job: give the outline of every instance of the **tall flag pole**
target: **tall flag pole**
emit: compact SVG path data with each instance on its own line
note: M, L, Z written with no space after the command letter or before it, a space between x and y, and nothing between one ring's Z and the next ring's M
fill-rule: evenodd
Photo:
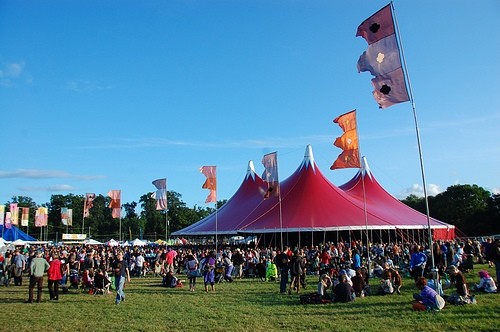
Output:
M344 168L361 168L361 175L363 194L366 243L368 253L367 257L368 267L368 273L371 274L370 268L371 264L370 260L369 249L370 243L368 229L368 221L364 175L365 169L362 169L360 161L359 134L358 136L356 114L356 110L343 114L334 119L333 122L338 124L343 129L343 134L335 140L334 145L342 149L343 151L337 158L330 168L333 170Z
M166 228L165 233L165 241L169 242L168 241L168 215L167 194L167 178L159 179L152 181L152 183L156 188L158 190L152 194L152 198L156 200L156 210L160 210L165 211L165 224Z
M108 207L112 209L112 218L119 218L119 240L122 241L121 226L121 190L111 190L107 193L109 198L110 196L111 200Z
M282 252L284 247L283 238L283 228L281 196L279 180L278 171L277 152L273 152L263 156L262 163L265 169L262 175L262 179L267 183L267 189L264 195L264 200L273 197L278 197L279 207L280 236L281 246L281 250Z
M392 2L361 23L358 27L356 36L360 36L364 38L369 45L367 49L361 56L358 61L358 71L369 71L375 78L371 79L374 87L373 95L380 108L386 108L398 103L410 101L412 108L417 140L426 211L428 231L428 240L429 248L432 249L432 232L430 222L430 217L426 182L422 148L416 110L403 48L395 14L393 2ZM435 268L434 254L431 249L432 270Z
M200 172L205 175L206 179L201 188L210 190L209 194L206 199L204 203L209 203L213 202L215 205L215 252L217 255L218 231L218 217L217 212L218 214L217 203L217 196L216 192L217 188L216 169L216 166L203 166L200 168Z
M90 214L90 210L93 206L93 202L96 196L95 193L86 193L85 196L83 212L82 225L82 230L81 234L84 234L84 221L87 216L88 218Z

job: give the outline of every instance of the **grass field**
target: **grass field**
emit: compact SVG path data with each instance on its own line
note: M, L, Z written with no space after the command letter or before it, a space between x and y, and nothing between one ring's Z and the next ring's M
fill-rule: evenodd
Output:
M375 296L360 298L349 304L300 305L298 294L279 295L279 282L260 282L255 279L244 279L229 283L216 284L216 293L205 293L199 277L196 292L189 292L189 287L170 289L161 287L161 278L148 277L139 279L135 278L126 287L126 301L118 305L114 305L114 294L93 296L74 289L60 296L59 302L51 302L45 285L42 303L26 304L28 288L26 278L22 287L0 287L0 331L198 331L400 331L500 331L500 294L477 294L478 305L447 306L440 312L415 312L411 310L412 293L416 292L411 279L405 279L401 295ZM477 271L486 266L476 266L474 272L465 275L469 283L477 282ZM318 277L309 276L309 287L301 292L314 292Z

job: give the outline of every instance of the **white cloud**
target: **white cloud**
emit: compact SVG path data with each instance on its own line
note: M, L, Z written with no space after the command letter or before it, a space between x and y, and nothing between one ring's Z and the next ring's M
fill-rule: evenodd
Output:
M397 195L399 199L404 199L410 195L414 195L418 197L423 197L424 193L423 186L419 184L414 184L410 187L405 189L401 193ZM440 187L439 185L433 184L428 184L427 187L427 195L430 196L435 196L443 191Z
M66 89L73 91L80 92L84 92L98 90L108 90L112 89L116 86L114 85L101 85L101 84L85 80L70 80L66 82Z
M78 189L73 186L65 184L55 184L57 185L53 185L38 187L21 187L17 188L21 191L30 192L63 192L74 191Z
M0 85L5 87L9 87L13 86L16 81L22 79L25 68L25 63L26 62L22 61L17 63L8 63L3 65L0 69ZM32 79L30 78L27 80L29 81Z
M497 195L500 194L500 187L495 187L497 188L493 188L490 190L492 193Z
M69 178L85 180L91 180L96 179L103 178L103 176L97 175L77 175L69 173L64 171L56 170L50 170L28 169L20 169L13 171L0 171L0 178L11 178L34 179L40 179L63 178Z

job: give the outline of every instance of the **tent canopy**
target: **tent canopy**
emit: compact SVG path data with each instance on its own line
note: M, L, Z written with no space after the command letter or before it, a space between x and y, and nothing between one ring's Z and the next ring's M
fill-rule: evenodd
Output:
M380 186L369 170L367 164L347 183L339 187L332 184L320 171L314 160L311 146L307 145L303 162L292 175L280 183L280 197L263 198L267 185L255 172L251 161L244 181L234 195L218 211L194 224L172 234L175 235L205 235L220 234L298 232L331 231L382 229L392 230L401 229L428 229L427 219L425 215L407 206L392 196ZM430 223L435 232L440 231L448 238L454 237L454 226L442 222L431 218ZM364 180L366 188L366 214L362 186Z
M14 241L19 239L25 241L36 241L36 238L33 237L24 232L20 229L13 225L12 225L10 229L5 227L3 226L5 225L0 225L0 235L1 237L3 233L3 239L6 241Z

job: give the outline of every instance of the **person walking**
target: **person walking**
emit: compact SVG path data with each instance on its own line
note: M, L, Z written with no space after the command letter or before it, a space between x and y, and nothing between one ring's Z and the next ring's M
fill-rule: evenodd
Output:
M115 279L115 288L117 292L115 302L117 305L121 302L125 300L125 295L124 291L125 281L130 282L130 273L129 268L127 263L124 259L123 252L119 251L116 256L111 265L114 273Z
M52 255L52 259L50 263L49 262L49 267L47 271L48 279L48 287L50 296L50 300L55 300L56 302L59 298L59 285L62 279L62 264L58 254L55 251Z
M26 303L33 303L34 293L34 287L37 286L37 303L41 303L41 299L43 284L43 278L44 274L48 269L50 267L48 262L42 257L43 255L42 251L38 250L36 254L36 257L32 259L30 266L30 274L29 293L29 297Z

